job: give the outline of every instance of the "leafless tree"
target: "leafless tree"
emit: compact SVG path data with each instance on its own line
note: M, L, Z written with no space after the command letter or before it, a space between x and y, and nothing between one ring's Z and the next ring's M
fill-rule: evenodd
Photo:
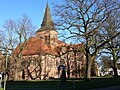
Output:
M81 43L81 46L73 45L71 44L69 45L65 44L67 45L60 46L56 48L57 56L58 57L60 58L60 65L65 65L66 67L67 75L69 79L72 73L72 76L76 76L74 77L78 78L78 72L80 77L81 75L81 71L80 73L81 68L80 64L82 63L84 59L82 58L84 58L83 55L84 53L82 51L83 46ZM77 63L80 62L79 64Z
M113 37L116 33L120 32L120 12L119 14L120 10L119 8L118 10L116 10L110 14L109 15L105 22L104 21L103 26L104 24L103 29L104 30L103 35L104 39L102 40L106 40L108 38ZM120 58L120 35L119 35L115 38L110 40L108 44L105 45L103 49L106 49L102 52L110 55L111 55L113 59L113 65L111 62L111 68L113 69L114 73L114 77L118 77L117 68L117 64L119 63L117 63Z
M15 36L15 27L14 29L15 25L15 22L13 20L9 19L10 20L6 20L5 25L4 23L3 28L0 33L1 33L1 39L2 37L1 42L1 47L0 47L2 51L2 54L5 56L2 58L3 62L3 66L4 70L3 68L4 72L5 73L6 73L8 77L8 80L11 73L12 69L11 70L12 65L10 65L12 61L13 60L12 55L14 48L17 44L17 40Z
M100 57L101 63L101 69L102 67L101 71L104 72L106 70L110 68L111 58L110 56L106 56L104 55Z
M64 3L56 5L55 6L55 10L53 11L56 11L55 14L57 16L56 25L60 31L61 30L65 31L70 34L67 36L65 36L67 39L72 38L74 39L75 38L81 42L84 42L85 46L86 64L86 79L89 80L90 80L91 72L91 64L94 59L95 59L98 52L101 47L107 43L112 39L116 37L120 32L119 32L115 35L113 37L109 38L105 41L101 41L97 39L101 37L99 37L99 33L101 32L101 26L103 22L105 22L108 17L108 15L112 12L117 9L119 9L119 5L118 7L117 3L120 3L116 0L64 0Z
M18 38L19 48L19 53L18 57L16 61L17 63L17 65L18 69L17 67L16 72L15 79L18 79L19 63L22 56L22 51L25 45L27 45L27 42L28 38L32 35L30 34L35 32L34 31L35 27L33 26L29 17L25 15L23 17L16 21L15 30L16 34L19 39ZM24 43L24 44L21 43L25 42Z
M10 54L12 58L13 55L14 61L18 62L17 63L17 67L19 64L18 64L20 60L19 59L21 58L22 54L21 52L23 47L25 47L21 44L25 41L26 42L29 37L30 37L32 33L34 33L33 29L34 30L35 29L31 22L30 18L27 17L29 16L24 15L23 17L17 20L10 20L12 19L6 20L6 21L4 25L3 26L3 31L2 29L0 33L1 33L2 40L1 41L1 49L6 50L6 48L7 48L9 52L9 56ZM14 52L14 50L19 43L19 48L20 54L19 52L18 58L14 57L13 50ZM17 76L18 69L16 68L15 78L17 79L17 78L18 74ZM4 50L3 52L5 52Z
M59 64L60 62L60 65L66 65L67 73L68 78L70 78L71 68L70 69L71 63L71 46L67 45L65 45L61 46L56 47L56 49L55 49L57 53L57 58L58 56L60 60Z

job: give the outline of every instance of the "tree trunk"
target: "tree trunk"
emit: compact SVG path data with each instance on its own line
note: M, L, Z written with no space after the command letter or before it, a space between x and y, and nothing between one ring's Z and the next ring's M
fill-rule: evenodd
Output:
M114 77L118 77L117 66L117 59L114 48L113 50L113 65Z
M67 56L67 75L69 79L70 77L70 61L68 55Z
M91 59L89 54L87 52L86 59L86 80L88 80L88 82L91 78L91 60L89 59Z
M70 77L70 65L68 63L67 68L67 75L69 79Z
M29 69L28 68L27 66L26 71L27 69L28 78L30 78L31 80L35 80L34 79Z
M114 73L114 77L118 77L117 68L115 68L115 67L111 65L111 69L112 68Z
M91 80L91 68L92 62L95 58L95 56L91 56L89 53L88 55L85 56L87 56L86 59L86 80L89 80L87 81Z
M112 69L114 70L114 77L118 77L117 68Z
M118 77L117 66L117 61L115 60L113 60L113 67L114 65L113 69L114 73L114 77Z
M24 81L25 77L25 72L23 68L22 70L22 78Z

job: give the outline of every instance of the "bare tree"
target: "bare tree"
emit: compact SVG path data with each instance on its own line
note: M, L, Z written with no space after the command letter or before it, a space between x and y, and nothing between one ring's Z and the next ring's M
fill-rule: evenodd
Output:
M110 68L110 64L112 60L111 61L111 56L100 55L102 56L100 57L101 63L101 70L104 74L104 72L108 72L106 71Z
M103 23L104 27L103 25L104 28L102 29L104 30L103 35L105 41L107 38L113 37L116 33L120 32L120 12L119 14L120 10L119 8L118 10L116 10L110 14L109 15L109 16L106 21L106 22ZM103 51L107 54L110 54L112 56L113 60L113 65L111 62L111 68L113 69L114 73L114 77L118 77L117 68L117 64L119 63L117 63L120 58L120 35L119 35L115 38L110 40L108 44L107 43L105 47L104 45L104 49L106 49L106 52L105 50Z
M2 58L3 60L3 64L4 70L3 68L5 75L5 79L6 77L6 73L7 75L9 80L10 72L12 71L11 67L12 65L10 67L10 60L12 63L11 57L12 59L12 53L14 48L17 43L17 39L15 37L15 33L14 35L15 31L15 27L14 29L15 24L13 20L9 19L11 20L6 20L5 24L3 25L3 29L1 31L1 36L2 38L1 43L1 47L0 47L2 51L2 54L6 57ZM11 71L10 70L11 68Z
M59 64L62 65L66 65L67 73L68 78L70 78L71 70L71 56L72 58L71 51L71 46L70 46L66 44L65 45L59 46L55 48L55 49L57 53L57 58L58 56L60 60Z
M14 27L15 23L11 20L7 20L5 23L4 27L3 25L3 30L0 31L3 33L1 37L2 37L1 44L2 42L0 49L1 47L2 52L5 57L3 59L4 62L3 63L4 68L3 66L4 70L3 68L4 71L4 89L6 89L6 85L7 75L9 80L9 76L10 72L9 74L10 70L10 61L9 57L11 57L14 45L15 45L16 41L14 35L15 37L14 33L15 31Z
M19 39L18 38L19 46L19 53L17 61L16 59L17 65L15 79L18 79L19 65L20 60L22 56L22 51L25 45L26 47L27 43L28 38L32 35L30 34L34 32L32 31L36 28L32 25L30 18L28 16L24 15L22 18L17 21L16 20L15 30L16 34ZM24 44L21 43L25 42L24 43Z
M83 58L84 53L82 52L84 45L83 44L77 45L79 44L74 45L70 44L71 45L66 44L62 46L58 46L56 49L57 54L57 58L58 56L60 60L60 65L65 65L66 66L67 74L68 78L70 78L71 74L77 78L78 78L78 72L79 74L79 78L81 75L81 71L80 73L81 67L81 63L85 61L82 60L84 60L84 56Z
M35 33L34 32L33 30L35 29L31 22L30 18L27 17L29 16L24 15L21 19L17 20L13 20L9 19L11 20L6 20L5 24L3 26L3 31L2 29L0 33L1 33L2 40L1 41L1 48L2 50L7 48L9 52L9 53L7 54L12 55L10 56L15 59L13 60L17 62L17 67L19 64L20 59L19 61L20 57L21 59L22 54L21 52L23 48L24 47L22 43L25 41L26 42L28 38L33 34L31 33ZM19 52L18 58L14 57L13 50L14 52L14 48L18 45L19 42L19 48L20 54ZM16 68L15 78L17 79L17 78L18 74L17 76L18 69ZM5 52L4 50L3 52Z
M54 15L58 16L56 21L56 25L59 26L58 29L61 30L68 32L71 35L68 35L67 39L71 38L75 38L80 41L83 42L84 42L85 46L86 64L86 79L89 80L90 80L91 72L91 64L94 59L95 59L98 52L100 48L104 45L110 41L108 40L115 38L120 32L105 41L101 41L97 39L100 38L99 35L101 28L102 23L105 22L108 17L109 14L113 11L120 8L119 7L117 4L118 3L120 3L116 0L71 0L65 0L63 1L65 2L60 5L55 5L55 8L56 14Z
M6 20L5 24L3 26L3 31L2 29L3 35L3 41L2 41L4 46L8 46L8 48L12 49L13 51L13 49L17 44L17 38L15 36L15 22L13 20L9 19L10 20Z

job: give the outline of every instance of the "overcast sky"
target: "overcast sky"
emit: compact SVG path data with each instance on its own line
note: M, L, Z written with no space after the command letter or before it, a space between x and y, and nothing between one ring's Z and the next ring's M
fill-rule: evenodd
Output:
M44 12L46 5L47 1L48 1L50 9L51 9L51 13L52 15L53 4L51 3L59 3L62 1L60 0L0 0L0 28L1 30L3 25L7 19L14 19L12 20L16 19L21 18L24 14L28 16L30 18L31 18L33 25L39 28L43 19Z

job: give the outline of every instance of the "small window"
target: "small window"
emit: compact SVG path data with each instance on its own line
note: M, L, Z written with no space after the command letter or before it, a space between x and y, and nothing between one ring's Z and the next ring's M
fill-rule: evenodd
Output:
M45 36L45 43L47 43L47 36Z

